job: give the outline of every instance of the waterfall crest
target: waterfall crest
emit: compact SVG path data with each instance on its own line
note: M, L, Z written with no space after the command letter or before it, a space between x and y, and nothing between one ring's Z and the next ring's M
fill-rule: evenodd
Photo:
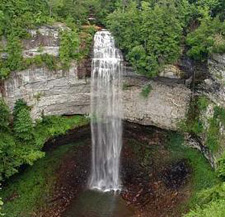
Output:
M94 57L92 61L91 95L91 120L92 142L92 169L89 186L92 189L97 189L103 191L115 191L120 190L121 186L119 174L120 168L120 156L122 145L122 84L122 66L123 58L120 50L115 47L115 42L113 37L109 31L103 30L95 33L94 44Z

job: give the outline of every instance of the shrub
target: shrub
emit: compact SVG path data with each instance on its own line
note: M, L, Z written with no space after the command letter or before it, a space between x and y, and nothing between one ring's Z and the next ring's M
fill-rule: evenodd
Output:
M221 22L218 17L214 18L212 18L207 14L201 19L200 23L201 22L200 26L193 32L189 33L187 36L187 41L186 39L187 44L190 48L187 54L191 57L196 60L205 60L208 56L210 54L214 52L218 52L220 53L225 52L225 22Z
M79 44L79 39L78 34L75 30L71 31L67 30L69 31L62 31L60 35L60 54L59 54L61 62L62 62L63 68L69 68L71 60L77 58L78 58Z
M225 200L218 200L216 201L212 201L211 203L207 204L202 207L197 207L196 210L192 210L191 212L184 216L187 217L219 217L223 217L225 212L225 208L224 203L225 205Z
M29 109L26 102L22 99L20 99L16 101L13 111L13 118L15 122L19 113L22 109Z
M23 143L29 143L33 144L34 140L33 129L33 125L32 120L30 116L29 110L25 108L23 108L19 110L14 123L14 128L15 136L18 140L19 142Z
M219 177L225 182L225 152L222 157L219 159L218 164L217 172Z
M0 132L3 131L7 131L9 130L10 114L9 109L5 103L1 98L0 100L0 115L1 113L0 118Z
M3 216L2 209L3 203L2 198L0 198L0 215Z
M152 89L152 86L149 84L147 85L146 86L142 88L141 95L145 98L147 98L149 95Z
M206 97L204 96L199 96L201 97L196 97L191 101L189 109L186 120L185 121L180 123L180 129L185 132L193 133L197 135L199 135L204 132L202 131L204 130L202 121L200 119L200 113L206 109L208 105L208 101Z
M22 162L20 158L17 154L19 154L18 150L15 143L13 136L9 133L0 133L0 181L4 180L4 179L9 177L18 172L16 168L21 165Z
M182 33L182 29L184 25L179 18L181 18L177 7L174 1L160 1L153 4L146 2L142 2L141 10L138 9L135 2L130 3L125 9L123 8L117 10L108 16L107 21L108 28L111 30L115 37L118 44L125 54L127 59L131 62L134 68L140 73L149 76L149 77L157 75L161 67L166 64L173 63L177 60L181 52L180 45Z
M23 63L22 50L22 46L20 41L18 37L13 35L10 35L8 38L7 44L7 48L6 50L8 54L7 62L6 64L8 68L12 71L19 70L23 68Z
M215 106L214 109L214 113L213 117L209 120L209 128L207 132L207 137L206 144L212 151L216 151L218 150L220 145L223 140L223 138L221 138L220 133L221 123L224 127L225 125L225 109L218 106Z

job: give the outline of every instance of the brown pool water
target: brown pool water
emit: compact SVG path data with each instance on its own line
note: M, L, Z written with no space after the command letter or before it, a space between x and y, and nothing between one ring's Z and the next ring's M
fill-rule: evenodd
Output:
M83 192L78 198L72 202L66 211L62 216L63 217L132 217L134 214L133 210L127 207L125 203L118 194L108 193L104 193L97 191L92 191L88 190L88 191Z

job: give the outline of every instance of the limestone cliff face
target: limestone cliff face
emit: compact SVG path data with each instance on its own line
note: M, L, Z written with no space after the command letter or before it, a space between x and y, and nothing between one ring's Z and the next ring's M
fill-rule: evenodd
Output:
M84 114L88 114L89 110L89 104L90 87L89 82L83 79L78 79L77 64L73 63L69 71L61 71L52 72L45 68L33 68L19 72L11 73L10 77L3 83L3 96L11 109L14 107L15 102L19 99L24 99L32 109L31 112L33 119L36 119L40 117L42 113L46 115L61 115Z
M222 55L218 54L214 54L208 61L208 65L209 69L210 77L209 79L205 80L205 91L211 100L215 103L225 108L225 54Z
M201 95L206 96L208 100L207 107L205 110L200 112L200 116L199 118L203 124L204 132L200 137L198 141L189 140L191 145L201 150L210 161L211 165L215 166L218 159L222 156L225 151L225 127L223 123L219 119L215 120L218 122L219 130L218 127L212 125L212 120L216 118L214 116L215 108L221 108L225 109L225 54L221 55L219 54L215 54L210 57L208 61L208 65L209 75L207 79L205 79L199 87L196 95ZM215 136L219 143L217 148L213 151L209 151L207 147L207 140L210 134L212 134L212 127L214 127L213 131L217 131Z
M137 78L133 78L125 77L126 84L129 84L127 89L125 89L123 93L124 109L124 116L126 120L144 125L152 125L163 129L176 130L178 129L178 124L181 120L185 119L186 115L189 105L191 93L190 89L186 88L183 84L166 84L162 82L158 81L153 81L147 82L145 79L136 77ZM147 84L150 84L152 90L150 92L148 97L146 98L141 95L142 87Z
M31 108L31 115L34 120L41 117L42 114L47 115L68 115L79 114L88 115L90 112L90 78L90 71L91 59L86 59L79 63L73 62L69 70L65 71L60 70L56 71L50 71L46 68L40 68L32 67L26 70L18 72L12 72L7 80L0 83L0 93L12 110L17 99L24 99ZM149 81L142 77L135 74L131 68L124 68L124 79L123 83L128 87L123 90L124 118L129 121L145 125L153 125L165 129L176 130L178 122L184 119L189 106L191 91L182 84L166 84L158 81ZM68 28L62 24L56 24L52 26L45 26L29 31L31 38L23 41L23 58L31 58L37 55L46 54L57 56L59 55L59 49L60 45L59 32ZM181 72L176 68L170 67L165 69L161 76L180 79ZM152 90L147 98L141 96L142 87L146 84L151 84Z
M76 63L73 63L69 71L62 71L52 72L45 68L31 68L24 71L11 73L10 77L2 84L3 96L12 110L17 99L23 98L28 104L32 108L31 113L34 120L40 117L42 113L46 115L66 115L81 114L88 115L90 111L90 79L78 79L78 67ZM124 78L124 83L127 87L123 92L124 116L126 120L145 125L151 125L166 129L177 130L177 124L180 120L184 119L189 105L191 91L182 84L171 84L169 85L154 81L150 82L152 89L148 97L144 98L141 94L142 89L145 84L149 83L146 79L140 76L126 76Z

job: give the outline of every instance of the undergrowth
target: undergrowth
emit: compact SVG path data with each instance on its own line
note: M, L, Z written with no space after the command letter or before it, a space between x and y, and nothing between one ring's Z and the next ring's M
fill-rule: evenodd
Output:
M184 141L183 135L175 133L171 133L169 136L168 141L168 145L167 147L170 152L172 156L172 159L176 160L183 159L187 159L192 169L191 184L191 196L189 200L188 205L191 209L192 208L197 204L199 204L199 200L198 195L203 189L207 189L212 187L218 183L219 183L219 180L215 172L211 167L210 165L204 157L199 151L189 147L183 145Z
M142 97L147 98L152 90L152 86L149 84L145 85L142 89L141 94Z
M6 217L29 217L35 214L40 208L44 209L54 189L57 173L56 174L57 169L61 163L63 156L71 149L71 145L75 146L79 145L78 143L65 146L62 146L53 151L46 154L45 158L39 160L31 167L26 168L25 171L14 177L9 181L2 191L2 196L4 201L3 212Z

